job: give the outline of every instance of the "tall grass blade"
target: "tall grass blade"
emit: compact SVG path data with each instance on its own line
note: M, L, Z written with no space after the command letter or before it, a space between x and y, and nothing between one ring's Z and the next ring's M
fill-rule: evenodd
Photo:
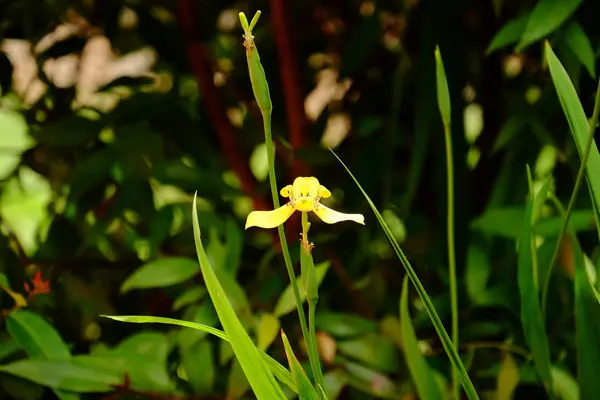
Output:
M574 277L574 289L576 340L579 393L579 399L595 398L600 391L600 381L597 376L595 367L600 365L600 323L600 305L597 292L591 281L586 265L586 259L573 229L569 226L568 231L569 246L571 246L575 272ZM560 213L565 213L562 207L557 207Z
M292 376L297 387L300 400L319 400L319 396L299 362L295 355L287 337L282 329L281 334L287 359L289 364Z
M445 351L449 358L454 368L459 369L459 377L465 393L469 399L479 399L478 395L458 354L435 309L431 300L413 268L406 257L393 235L389 227L384 220L381 214L370 198L348 168L332 149L330 150L346 170L357 186L367 201L378 220L402 265L405 269L419 296L423 302L426 310L439 336Z
M193 206L193 226L196 249L204 280L220 321L228 337L234 352L255 395L260 400L286 399L285 395L264 363L257 348L249 337L235 313L210 264L202 244L197 212L195 195Z
M435 400L444 398L432 372L425 358L421 353L420 349L410 316L409 312L408 297L408 280L405 275L401 296L400 305L400 319L402 335L401 337L405 359L414 383L416 387L419 398L426 400Z
M444 130L446 157L447 185L447 236L449 283L451 307L451 335L453 344L456 349L459 345L458 296L456 264L454 235L455 237L454 222L454 172L452 142L451 123L451 106L448 85L445 71L439 47L436 46L435 53L437 96L438 106L442 119ZM452 375L452 382L455 400L460 398L460 389L458 383L458 371L453 368Z
M535 199L532 186L530 169L527 169L529 184L529 197L526 207L526 212L518 245L519 249L518 260L518 281L521 303L521 318L525 339L532 352L534 366L548 391L552 389L551 365L548 341L545 329L544 320L539 302L537 283L536 252L533 231L533 214ZM544 196L548 189L542 190L539 195Z
M553 268L557 258L560 244L566 231L570 216L585 172L594 212L597 231L600 238L600 177L596 171L600 171L600 155L594 140L594 135L600 112L600 81L598 86L592 119L589 123L575 89L566 71L548 43L546 41L545 48L546 58L558 97L564 112L581 159L581 163L576 180L574 189L569 202L554 252L543 283L542 302L542 308L544 312Z

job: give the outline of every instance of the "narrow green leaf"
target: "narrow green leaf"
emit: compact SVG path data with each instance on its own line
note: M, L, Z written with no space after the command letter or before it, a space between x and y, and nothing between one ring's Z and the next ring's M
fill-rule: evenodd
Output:
M437 97L438 105L444 126L450 126L451 120L451 108L449 92L447 80L445 71L439 47L437 45L435 51L436 71L436 75Z
M281 334L284 345L284 347L292 375L297 387L300 400L319 400L319 396L296 357L286 335L282 329Z
M103 317L122 322L135 323L156 323L186 327L202 331L209 333L225 341L230 342L226 334L221 330L205 325L197 323L162 317L142 316L111 316L103 315ZM273 374L283 383L295 392L297 393L297 389L290 372L284 367L266 353L261 351L261 355L263 360L269 367Z
M575 306L576 342L577 356L577 364L579 388L579 398L584 399L591 399L596 397L600 391L600 381L595 370L594 366L600 365L600 324L600 305L595 297L586 267L583 253L575 235L571 231L569 238L573 253L575 268L574 284Z
M191 259L182 257L168 257L158 259L147 263L139 268L123 282L120 289L123 294L134 289L142 289L160 287L165 287L181 283L190 279L199 273L200 269L197 263Z
M576 91L566 71L548 43L545 44L546 54L546 58L553 81L562 107L569 124L571 132L581 159L584 153L589 133L590 127L589 123ZM596 226L600 236L600 175L596 172L600 170L600 154L595 142L592 142L586 167L586 175L591 199L594 207Z
M531 44L546 37L557 29L574 13L582 2L582 0L540 0L533 9L529 17L525 30L517 47L517 51L521 51Z
M527 171L530 183L529 199L526 208L524 222L522 226L522 232L519 240L518 271L518 283L521 301L521 318L525 339L532 353L535 368L547 389L552 388L551 367L548 340L546 334L544 321L538 297L536 260L533 231L533 211L535 199L531 185L531 175L528 167Z
M225 332L229 338L234 352L255 394L259 400L286 399L285 395L264 363L257 348L251 340L237 317L208 260L201 241L201 235L199 226L195 195L193 206L193 222L194 236L198 258L208 291Z
M507 46L518 42L526 28L529 17L528 13L520 16L507 22L496 34L488 46L486 53L488 55L494 51Z
M83 357L92 358L88 356L80 356L64 360L27 359L18 361L0 366L0 372L8 373L54 389L59 389L74 392L88 393L91 392L108 392L114 390L114 386L124 383L125 377L120 368L113 368L112 370L95 368L91 363L83 362ZM111 359L110 362L114 365L116 361Z
M406 256L395 239L392 232L375 205L354 176L348 168L333 150L329 149L346 170L364 196L375 215L401 263L405 269L419 296L422 301L435 329L450 360L454 368L457 368L459 372L459 377L465 393L469 399L479 399L478 395L458 354L435 309L431 300L413 268L409 262Z
M564 34L566 42L570 48L587 70L592 78L596 78L596 56L588 37L579 23L573 21L566 26Z
M444 398L432 372L421 352L411 320L408 303L408 279L405 275L401 296L400 305L400 315L403 349L407 365L414 383L416 387L418 396L423 400L442 399Z

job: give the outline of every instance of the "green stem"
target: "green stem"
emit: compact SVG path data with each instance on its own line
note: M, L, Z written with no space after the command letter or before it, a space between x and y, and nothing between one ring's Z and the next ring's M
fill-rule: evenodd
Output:
M316 371L315 376L315 380L317 384L324 388L325 387L323 374L321 368L318 350L318 344L316 336L316 328L315 324L316 316L316 311L317 301L308 301L309 309L309 325L311 341L311 347L309 350L309 358L311 361L311 365L313 360L317 364L311 367Z
M457 350L459 347L459 331L457 281L456 270L454 232L454 184L453 161L451 130L449 123L444 123L447 172L447 237L450 293L451 303L451 333L453 345ZM458 370L452 367L452 379L454 395L454 399L459 399L460 393L460 387L458 375Z
M581 158L581 164L576 178L575 185L568 204L566 212L564 216L557 242L555 246L552 258L544 279L542 291L542 313L546 316L546 306L550 280L554 266L556 262L560 249L560 245L566 232L570 216L581 185L583 181L586 167L591 149L594 142L594 134L600 113L600 81L599 79L594 108L589 128L589 133Z
M302 233L301 258L300 256L301 263L302 279L307 295L307 300L309 308L309 315L308 319L310 334L310 342L307 344L309 356L309 360L314 374L315 382L319 385L324 388L324 379L321 367L317 343L315 319L316 321L316 308L318 301L318 293L315 286L314 267L311 251L311 246L308 240L308 232L310 225L308 222L308 213L302 211Z
M299 286L294 271L283 225L279 225L278 230L284 260L296 302L297 309L302 332L307 348L310 348L310 338L303 306L303 301L300 296ZM275 208L280 208L279 194L277 188L274 158L274 149L271 130L271 110L261 110L262 114L267 152L269 180L273 203ZM312 359L310 367L314 369ZM313 375L317 373L313 370Z

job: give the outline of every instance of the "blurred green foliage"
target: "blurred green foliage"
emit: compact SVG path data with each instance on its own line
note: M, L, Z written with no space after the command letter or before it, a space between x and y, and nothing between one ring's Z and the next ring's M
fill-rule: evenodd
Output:
M421 280L448 332L451 322L446 227L446 162L443 126L436 99L434 48L439 44L449 85L455 185L455 235L461 357L481 399L539 398L590 399L600 391L594 372L600 365L599 258L596 198L598 150L593 142L587 173L590 192L581 185L549 284L547 304L538 304L562 225L561 203L566 208L574 188L594 104L600 36L600 3L590 0L476 0L248 1L0 0L0 273L2 321L0 336L0 396L22 400L98 398L225 399L252 398L250 387L229 343L208 333L179 326L119 323L99 315L143 315L173 318L222 329L196 259L191 215L195 190L206 255L238 318L258 347L285 366L288 346L305 371L310 369L276 232L242 228L251 209L272 209L261 113L252 94L237 12L264 12L254 32L271 90L279 188L301 175L315 176L333 192L325 203L341 211L364 213L367 226L313 222L310 232L320 289L316 325L329 399L450 397L450 362L420 299L416 295L367 202L327 147L334 148L372 199ZM293 215L285 226L294 264L298 267L300 215ZM283 328L290 346L280 339Z

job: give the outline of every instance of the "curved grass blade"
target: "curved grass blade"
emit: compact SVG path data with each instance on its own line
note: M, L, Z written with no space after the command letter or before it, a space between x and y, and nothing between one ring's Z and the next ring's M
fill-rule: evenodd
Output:
M415 384L419 398L426 400L441 400L444 398L432 372L425 358L421 353L413 326L410 318L408 302L408 279L405 275L400 303L400 316L402 336L401 335L402 346L408 367L412 378Z
M542 302L542 308L545 309L546 301L551 274L559 252L559 246L568 226L570 216L585 172L587 178L588 188L593 207L597 231L600 238L600 178L597 173L600 169L600 154L594 140L594 134L600 113L600 81L598 85L592 120L588 122L583 108L580 102L576 91L566 71L554 53L550 45L546 41L545 48L546 58L558 97L566 117L578 151L581 159L581 165L577 175L574 189L568 204L552 259L549 266L543 283Z
M544 320L539 301L537 284L536 251L534 246L533 223L534 204L536 200L533 191L530 171L527 167L529 186L529 197L526 208L525 218L519 240L518 269L518 281L521 303L521 319L526 343L531 350L535 369L544 383L546 390L550 391L552 387L551 366L548 339L546 334ZM545 189L541 190L539 196L545 196L548 186L546 182Z
M196 199L195 194L193 206L193 229L197 255L208 291L225 332L229 338L235 355L241 366L256 397L260 400L286 399L285 395L264 363L257 348L249 337L235 313L210 264L202 244L197 212Z
M448 84L440 49L436 46L435 53L437 96L438 106L442 119L444 130L446 157L447 183L447 232L448 264L449 284L451 308L451 336L454 347L458 349L459 343L458 296L455 249L454 208L454 176L452 143L451 122L451 105ZM460 399L460 388L458 382L458 371L453 367L452 374L452 380L453 394L455 399Z
M395 239L393 234L375 205L351 172L334 151L329 149L346 170L357 186L367 201L378 220L388 239L401 263L405 269L419 296L423 302L426 310L439 336L445 351L449 358L454 368L457 368L459 372L459 377L465 393L469 399L479 399L478 395L458 354L433 305L431 300L413 268L404 253Z
M297 359L286 335L282 329L281 334L284 345L284 347L290 368L292 376L297 387L300 400L319 400L320 398L305 372Z
M573 228L568 226L568 245L571 246L575 270L574 277L575 315L577 362L579 399L594 398L596 394L600 392L600 382L593 366L600 365L600 348L598 344L600 340L600 304L597 291L591 281L586 265L586 260ZM560 214L565 214L564 208L557 201L557 208Z
M103 317L122 322L135 323L156 323L186 327L202 331L209 333L226 341L230 342L225 332L207 325L181 320L163 317L143 316L118 316L100 315ZM269 355L263 351L259 350L264 361L269 367L271 371L279 381L287 386L296 393L298 393L297 389L290 372L283 366Z
M585 164L587 181L590 194L594 208L596 224L600 238L600 175L596 172L600 171L600 153L593 138L593 132L590 136L590 129L595 130L596 124L594 123L591 128L583 108L576 91L565 69L553 51L550 45L546 42L545 46L546 54L546 58L552 79L559 99L567 120L580 157L583 161L585 155L589 152L588 158ZM592 122L596 122L599 115L596 115Z
M577 360L578 380L581 399L595 398L600 391L600 381L593 366L600 365L600 331L600 305L597 300L587 272L583 253L575 235L570 231L569 236L575 260L574 290L575 294L575 315Z

